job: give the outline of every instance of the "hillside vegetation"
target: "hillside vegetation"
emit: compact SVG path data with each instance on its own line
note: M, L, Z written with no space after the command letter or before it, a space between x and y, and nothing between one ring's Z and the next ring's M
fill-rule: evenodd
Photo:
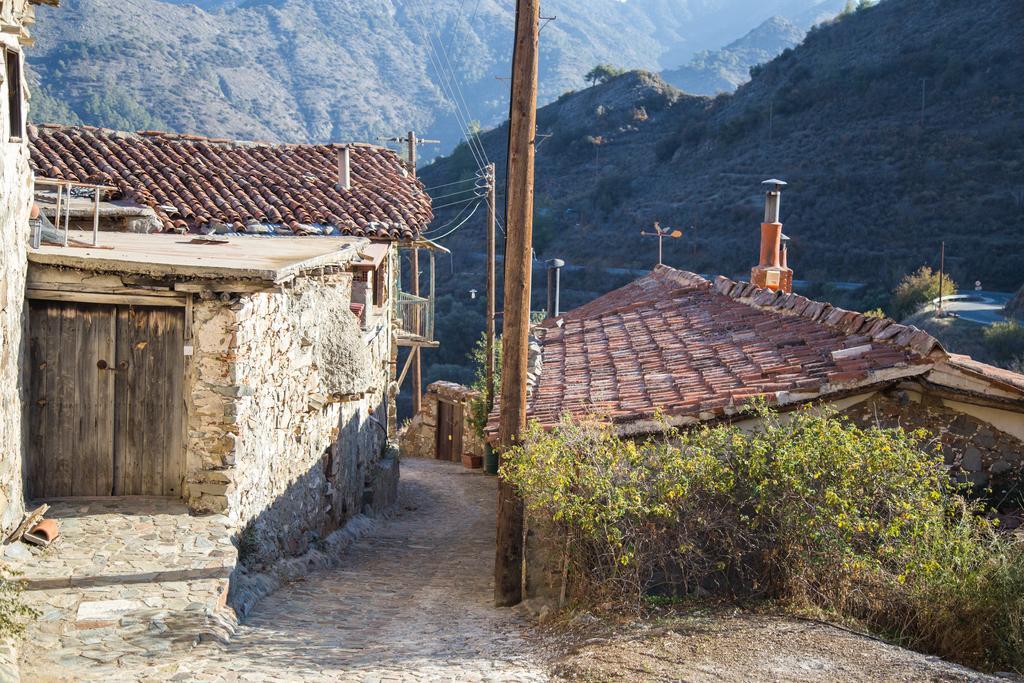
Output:
M868 286L854 293L824 284L803 290L810 295L866 310L885 305L901 276L927 264L937 268L941 241L946 241L946 269L958 283L982 280L993 289L1018 289L1024 274L1024 74L1024 3L995 0L889 0L811 31L805 42L755 71L753 79L734 94L713 98L685 95L650 73L631 72L592 88L566 95L539 111L540 142L537 158L537 209L534 240L538 255L534 308L543 308L542 259L560 256L571 264L563 275L563 309L582 303L633 278L630 269L648 269L656 262L657 242L638 234L656 221L684 230L684 238L665 242L667 264L702 273L747 277L757 258L763 199L760 181L776 176L790 182L782 201L784 230L792 239L790 262L798 279L821 282L862 282ZM484 226L481 212L443 243L456 253L452 269L443 272L439 327L445 346L425 356L437 365L430 376L465 379L465 357L483 324L483 302L469 300L469 289L484 290ZM420 172L429 187L471 177L476 168L468 147L464 146ZM487 156L504 171L507 127L483 135ZM438 210L438 236L460 208Z
M772 17L740 39L719 50L701 52L694 56L688 65L676 69L663 71L661 76L669 84L689 94L704 95L716 95L720 93L732 92L739 86L749 81L751 68L770 61L786 49L794 47L804 39L805 31L781 17Z
M134 130L149 128L286 142L373 140L414 129L443 144L422 149L424 160L453 148L469 121L457 118L453 102L465 102L469 117L488 127L505 119L513 22L512 4L498 0L435 2L412 0L353 2L345 0L133 0L128 9L118 0L64 0L59 8L40 7L36 46L27 53L33 75L33 118L38 122L81 123ZM596 63L610 60L623 67L657 69L678 66L698 51L725 45L776 13L803 22L833 8L838 0L578 0L557 0L557 19L544 27L541 100L548 103L567 89L583 85L583 74Z

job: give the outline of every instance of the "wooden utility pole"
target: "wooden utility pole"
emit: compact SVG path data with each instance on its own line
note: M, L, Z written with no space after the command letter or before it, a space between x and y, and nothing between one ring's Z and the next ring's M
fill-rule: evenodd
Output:
M945 243L943 240L941 244L940 257L939 290L938 303L937 310L940 318L943 314L944 307L943 307L944 273L945 247Z
M530 316L536 115L538 76L539 0L517 0L515 37L513 59L508 152L504 303L502 373L499 434L499 453L518 444L526 427L527 376ZM499 606L511 606L522 600L523 504L512 486L502 478L499 484L495 570L495 603Z
M414 355L412 373L412 407L413 415L417 415L421 412L422 394L422 379L421 348L418 344L411 351ZM413 247L411 255L411 294L418 298L420 294L419 285L419 270L418 247ZM416 177L417 155L417 143L415 131L409 131L406 137L406 141L408 145L408 159L410 170L414 178ZM414 304L412 314L412 321L415 334L420 335L420 316L418 304Z
M377 138L383 142L406 144L409 170L415 179L417 172L417 146L425 144L440 144L439 140L418 139L414 131L409 131L405 137ZM422 379L421 346L417 345L409 349L412 356L413 369L412 374L412 405L414 414L418 414L421 408L422 394ZM419 298L419 248L414 246L411 252L410 276L411 281L410 293ZM421 318L419 308L414 305L411 315L414 334L419 335Z
M495 384L495 340L496 284L496 172L494 163L488 165L486 169L487 191L487 219L488 227L487 250L487 292L486 357L486 404L488 415L494 406Z

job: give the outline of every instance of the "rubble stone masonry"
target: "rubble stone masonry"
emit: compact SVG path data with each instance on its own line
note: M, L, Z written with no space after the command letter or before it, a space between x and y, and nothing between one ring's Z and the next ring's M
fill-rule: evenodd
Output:
M403 455L408 457L437 458L437 436L438 402L442 400L461 406L464 412L462 443L462 452L480 456L484 455L484 442L472 425L470 402L479 396L479 392L467 387L450 382L441 381L429 384L424 395L420 413L413 417L400 434L400 446ZM456 456L461 458L461 453Z
M20 522L24 507L22 487L23 435L22 409L24 382L19 370L24 353L25 309L26 249L29 231L28 220L32 197L32 177L27 146L9 141L12 133L8 130L8 84L4 82L0 88L0 137L0 232L0 529L7 531ZM16 23L19 10L13 6L21 3L2 2L2 21L6 24ZM1 33L0 46L20 49L15 34Z
M1018 488L1024 480L1024 442L986 422L966 413L951 409L941 399L917 392L898 390L879 395L846 411L854 421L863 426L878 425L885 428L901 427L907 430L923 429L933 435L944 455L946 464L954 476L980 487L991 487L996 495Z
M391 333L390 316L384 314L374 329L364 330L350 309L351 276L339 275L300 281L281 291L246 294L235 300L196 300L193 307L193 355L188 375L191 396L188 437L188 502L195 511L226 512L238 531L241 561L269 562L281 556L299 554L362 511L377 512L394 503L399 463L387 450L385 405L389 374ZM322 359L338 360L338 348L348 348L347 373L321 371Z

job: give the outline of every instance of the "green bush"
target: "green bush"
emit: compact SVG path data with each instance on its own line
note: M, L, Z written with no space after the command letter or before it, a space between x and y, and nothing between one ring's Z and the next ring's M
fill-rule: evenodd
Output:
M1013 321L1007 321L988 326L984 329L983 336L985 345L993 357L1000 363L1010 363L1016 359L1024 357L1024 327Z
M599 64L587 73L583 78L592 85L596 85L600 83L604 83L616 77L625 73L625 69L608 64Z
M937 446L926 433L859 428L832 412L804 410L782 417L758 405L759 428L750 431L731 426L706 427L641 442L619 439L608 427L565 420L555 432L531 427L524 446L503 456L502 473L518 488L531 515L555 530L566 549L570 596L638 602L649 594L682 594L709 589L726 595L771 597L798 606L813 606L854 618L909 645L979 667L1024 670L1024 552L1008 538L999 535L977 505L968 501L946 473Z
M475 381L472 388L481 394L470 402L470 421L477 435L484 438L491 406L486 401L487 370L486 331L480 337L470 355L471 360L475 367ZM496 337L494 351L495 359L495 367L494 388L495 396L500 396L501 385L502 352L501 337Z
M37 616L38 612L24 603L22 597L24 583L21 576L0 562L0 638L13 637L19 636L24 632L26 621Z
M890 314L897 320L902 319L914 313L921 307L937 298L940 294L940 289L943 296L957 293L958 286L948 274L942 275L940 288L940 274L927 267L922 267L917 271L904 277L895 290L890 305Z

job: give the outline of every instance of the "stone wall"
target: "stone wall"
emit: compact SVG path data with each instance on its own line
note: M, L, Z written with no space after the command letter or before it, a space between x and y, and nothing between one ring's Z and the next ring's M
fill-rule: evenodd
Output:
M939 440L947 464L955 475L980 487L991 487L996 494L1018 488L1024 480L1024 442L973 416L951 409L942 400L915 391L897 390L875 397L848 410L847 414L857 423L866 426L877 424L886 428L900 426L908 430L925 429ZM1018 417L1024 425L1024 414Z
M463 453L484 456L484 443L471 424L471 412L470 401L479 396L479 392L455 383L440 381L429 385L423 397L421 410L409 423L401 433L399 443L402 454L409 457L436 458L437 419L439 401L443 400L462 406L464 411L463 434Z
M26 255L28 239L28 220L32 197L32 176L29 165L27 145L7 142L11 136L8 121L8 85L5 81L0 88L0 218L0 529L7 531L20 522L24 507L22 480L23 442L23 400L24 380L20 370L24 356ZM4 1L0 20L5 24L17 24L25 3ZM20 50L16 34L0 33L1 46Z
M283 555L298 555L361 511L377 512L394 502L397 485L397 463L387 449L385 398L390 377L390 316L383 317L378 328L363 331L350 311L351 279L348 274L300 281L283 291L248 294L231 301L197 300L193 306L193 355L188 373L191 398L188 441L188 501L196 511L226 512L239 532L240 555L245 563L268 563ZM326 371L325 360L338 360L338 339L350 347L345 362L357 364L350 372Z

